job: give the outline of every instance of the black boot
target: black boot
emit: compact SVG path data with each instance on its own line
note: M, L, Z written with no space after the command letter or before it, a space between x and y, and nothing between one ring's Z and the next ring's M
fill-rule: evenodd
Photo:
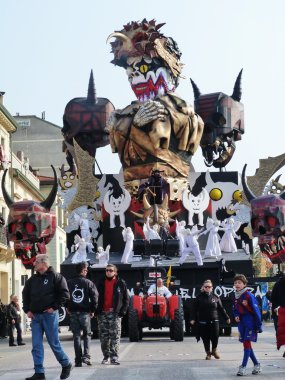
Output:
M43 373L34 373L34 375L32 375L32 376L25 379L26 380L42 380L46 379L45 376L45 374Z
M66 379L70 376L71 368L72 370L72 365L70 362L67 366L63 367L62 366L62 371L60 377L60 379Z

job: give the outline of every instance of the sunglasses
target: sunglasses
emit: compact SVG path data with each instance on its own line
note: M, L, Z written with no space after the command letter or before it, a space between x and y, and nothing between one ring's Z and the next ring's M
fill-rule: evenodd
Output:
M212 288L212 286L204 286L204 288Z
M109 272L114 272L114 270L112 269L107 269L104 271Z

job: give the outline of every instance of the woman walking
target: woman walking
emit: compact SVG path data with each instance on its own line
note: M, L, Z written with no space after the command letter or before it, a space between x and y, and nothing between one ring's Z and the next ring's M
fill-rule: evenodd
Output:
M220 356L217 350L219 335L219 318L218 311L220 311L225 318L228 324L230 324L230 319L228 315L223 307L222 303L219 297L213 294L213 285L211 280L206 280L203 284L201 289L201 293L197 297L194 303L193 312L194 318L189 322L193 325L197 323L198 335L197 341L201 337L203 342L206 353L206 360L210 360L212 354L216 359L220 359ZM210 345L212 344L212 350Z
M244 351L243 361L237 373L237 376L242 376L246 375L246 368L249 358L251 359L254 365L252 372L255 376L261 372L260 364L257 360L253 351L251 344L252 341L257 342L257 333L262 332L261 314L259 309L258 302L254 295L247 290L247 278L242 274L237 274L234 278L235 297L234 304L234 312L235 320L238 324L239 336L239 341L243 343Z

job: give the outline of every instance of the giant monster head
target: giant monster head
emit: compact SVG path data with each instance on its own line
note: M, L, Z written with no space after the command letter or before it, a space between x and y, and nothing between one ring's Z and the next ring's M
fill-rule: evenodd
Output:
M52 166L54 177L54 183L51 191L47 198L44 201L40 202L29 200L14 202L8 194L5 187L5 181L7 170L5 170L2 180L2 194L9 209L9 213L7 227L8 240L14 242L14 247L16 255L27 269L33 268L33 263L37 254L40 253L46 253L46 249L45 245L53 238L56 228L56 218L55 213L50 211L55 199L57 192L57 177L54 167Z
M283 244L285 233L285 190L279 195L268 195L257 197L252 193L247 184L245 176L246 166L245 164L242 174L242 181L244 192L251 206L251 223L253 236L258 237L258 242L261 250L274 264L285 262L285 249Z
M241 81L242 69L236 80L234 87L233 94L229 96L221 92L212 93L203 95L195 83L191 80L194 93L195 103L195 110L202 118L204 122L204 132L200 143L205 162L208 167L213 166L217 168L225 167L231 159L235 151L235 142L241 140L241 136L244 132L244 107L241 101Z
M178 84L178 80L182 70L182 65L180 61L181 54L175 41L170 37L165 37L159 30L164 24L156 24L155 19L148 22L145 18L142 22L131 22L124 26L123 30L112 33L108 38L117 38L111 44L114 55L113 63L126 69L129 81L134 92L139 101L143 102L149 99L153 99L157 96L161 96L170 91L174 91Z

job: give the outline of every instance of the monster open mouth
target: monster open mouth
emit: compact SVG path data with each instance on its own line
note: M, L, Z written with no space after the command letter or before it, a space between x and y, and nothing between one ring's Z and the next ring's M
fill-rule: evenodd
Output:
M157 96L159 92L163 92L166 93L170 90L169 89L162 74L160 74L155 84L154 83L151 76L147 82L132 85L132 88L138 99L140 99L145 100L142 98L146 97L149 99L149 98Z
M266 255L270 260L273 264L277 264L284 263L285 261L285 250L284 246L278 247L278 244L276 240L273 240L266 242L265 241L261 242L259 240L259 245L262 253Z

